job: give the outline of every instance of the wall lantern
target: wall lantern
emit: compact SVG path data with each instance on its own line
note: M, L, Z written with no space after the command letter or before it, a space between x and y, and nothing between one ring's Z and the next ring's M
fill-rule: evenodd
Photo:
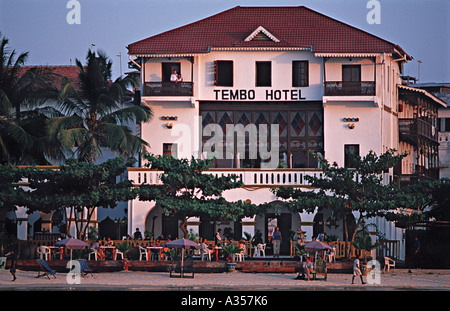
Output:
M166 126L169 130L170 129L173 127L173 123L167 123Z
M348 118L343 118L342 121L345 122L359 122L359 118L355 117L351 118L350 117Z
M353 122L359 122L359 118L357 117L346 117L341 120L344 122L352 122L347 125L349 129L354 129L355 127L355 123Z
M176 116L163 116L162 115L161 120L171 120L173 121L178 119L178 117Z

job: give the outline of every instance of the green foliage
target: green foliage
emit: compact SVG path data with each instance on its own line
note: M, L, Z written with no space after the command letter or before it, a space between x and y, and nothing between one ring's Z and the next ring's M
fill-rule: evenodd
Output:
M233 243L223 246L222 251L223 249L224 254L228 256L232 259L233 259L233 254L235 254L240 252L244 249L240 248Z
M303 191L299 189L281 187L273 190L276 196L288 200L286 204L291 211L300 212L314 212L316 207L329 208L333 217L346 219L348 213L359 212L360 216L349 240L353 241L358 230L360 222L365 218L380 216L384 217L399 207L399 199L401 191L395 184L383 182L382 173L387 171L404 158L407 154L396 154L394 149L387 152L378 156L372 151L363 157L351 155L353 169L339 167L336 163L330 164L326 159L316 156L323 170L323 174L319 176L305 176L306 179L316 191ZM343 230L348 230L346 225Z
M123 252L125 256L129 252L133 249L133 247L130 243L126 241L116 245L116 247L119 251Z
M118 157L99 164L94 164L82 162L78 162L73 159L69 159L65 164L60 166L58 170L48 169L43 170L39 169L31 169L28 174L29 187L34 190L29 193L29 199L26 205L31 212L35 210L47 212L59 207L74 207L79 210L85 207L92 208L99 206L108 207L115 207L118 201L127 201L135 198L137 192L133 188L131 183L128 179L116 183L116 179L132 162L125 162L123 158Z
M145 158L152 169L164 171L160 177L163 185L141 185L139 189L139 196L140 200L155 200L161 207L165 216L173 215L182 220L181 228L187 237L188 233L185 227L185 223L188 217L194 216L201 217L206 216L213 219L236 221L245 216L250 216L258 213L258 208L254 205L242 201L230 202L226 200L221 196L223 191L240 187L243 183L234 175L217 177L212 174L203 174L203 171L207 170L210 161L206 160L188 159L176 159L170 156L160 156L146 155Z
M140 151L147 143L134 134L128 127L122 124L129 122L148 122L152 116L152 110L145 106L132 106L123 109L121 105L125 99L127 87L134 85L134 79L118 77L114 82L110 81L112 63L105 54L89 51L86 59L87 63L84 67L78 59L75 61L80 72L79 76L80 84L77 88L70 83L68 79L64 79L60 95L61 104L59 106L64 115L52 119L48 125L49 134L52 140L59 140L67 152L75 152L79 161L93 162L101 156L102 148L107 148L126 157L130 157Z
M23 67L28 57L28 52L17 54L15 50L8 50L9 40L0 33L0 159L0 163L23 164L48 164L47 157L59 160L63 158L62 151L57 144L49 140L45 128L45 122L57 113L53 108L43 106L45 102L57 100L57 92L53 85L58 78L46 68L38 66L26 69Z
M123 158L119 157L99 164L95 164L84 162L79 162L73 159L68 160L65 164L60 166L57 170L49 169L43 170L31 167L27 169L24 177L28 178L30 191L21 194L21 205L28 207L28 213L35 211L49 212L54 210L61 209L65 212L68 208L73 216L66 214L66 219L70 219L74 217L79 226L78 238L85 238L87 226L82 227L83 219L86 224L93 214L95 209L99 206L114 208L118 202L122 202L134 199L137 195L138 191L129 180L123 180L116 183L116 177L122 174L133 161L125 161ZM68 227L70 223L66 221Z
M22 205L24 200L26 197L26 193L23 188L18 183L22 181L22 179L28 170L26 169L0 164L0 209L5 209L3 210L10 211L15 210L15 205Z

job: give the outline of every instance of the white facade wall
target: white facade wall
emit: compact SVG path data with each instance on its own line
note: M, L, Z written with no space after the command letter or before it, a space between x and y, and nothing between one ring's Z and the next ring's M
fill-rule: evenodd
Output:
M152 121L141 126L142 138L150 144L149 151L154 154L162 154L163 143L178 143L178 158L199 156L200 139L199 106L203 100L210 103L215 101L238 102L262 102L291 101L290 90L300 90L301 99L296 101L323 101L324 154L329 161L344 166L344 144L359 144L361 157L372 150L380 154L391 148L402 151L410 148L405 144L399 144L398 117L397 84L401 83L398 64L388 54L366 57L317 57L310 51L214 51L207 54L193 56L193 64L185 58L149 58L143 68L143 82L160 82L162 78L162 62L180 62L184 82L193 82L193 97L165 97L143 96L142 101L153 109L154 117ZM376 96L324 96L324 81L342 81L342 65L361 65L361 81L376 81ZM226 191L223 196L229 201L250 199L255 205L276 200L269 188L243 188ZM128 203L129 217L129 235L139 228L143 232L148 225L147 215L154 207L154 202L143 202L136 200ZM214 60L233 61L233 87L214 86ZM292 61L307 60L309 64L309 87L292 87ZM256 87L256 61L272 61L272 87ZM389 239L403 240L403 231L392 224L380 219L373 219L379 229ZM312 225L301 225L302 222L313 222L314 214L303 213L292 218L292 230L300 227L307 232L307 237L312 239ZM242 220L243 232L253 233L257 230L263 231L263 221L259 216ZM250 90L255 93L253 98L230 98L229 93L244 90L247 95ZM199 219L192 216L188 228L197 233ZM347 123L342 118L359 118L352 130ZM281 91L281 98L277 99L267 96L267 92L272 93L277 90ZM162 116L177 116L177 121L161 120ZM173 128L169 129L166 123L173 123ZM389 181L392 171L384 177ZM160 230L160 224L156 224L154 230Z

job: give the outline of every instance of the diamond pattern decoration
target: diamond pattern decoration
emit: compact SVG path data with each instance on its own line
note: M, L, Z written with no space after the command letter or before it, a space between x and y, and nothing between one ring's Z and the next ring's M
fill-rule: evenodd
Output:
M222 128L224 133L226 133L226 125L230 124L234 124L233 118L233 114L232 112L228 112L224 111L226 112L219 112L219 124Z
M244 126L244 127L251 123L251 112L238 112L237 116L238 116L237 124L243 124Z
M308 113L308 115L309 120L308 121L308 132L309 136L322 136L323 134L323 128L322 115L317 112L312 112Z
M273 112L272 114L273 124L278 124L279 126L279 136L282 137L287 137L287 124L288 126L287 119L287 112Z
M291 113L291 135L292 137L296 137L305 136L306 132L305 112L295 112Z
M201 114L202 118L202 126L204 129L207 125L211 124L214 124L215 122L215 112L204 111L203 110Z

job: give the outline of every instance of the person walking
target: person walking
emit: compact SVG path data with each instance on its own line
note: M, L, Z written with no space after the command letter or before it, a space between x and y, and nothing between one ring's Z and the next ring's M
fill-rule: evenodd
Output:
M279 258L281 242L282 240L281 232L279 231L279 227L276 227L272 237L273 243L273 254L274 258Z
M353 269L352 285L353 283L354 285L354 280L356 276L360 276L361 282L362 284L366 284L363 279L363 276L360 269L360 262L358 258L356 258L354 262Z
M16 254L14 250L13 250L6 254L6 257L10 257L11 259L11 261L10 272L13 277L13 280L11 281L16 281L17 277L16 276L16 270L17 258Z

